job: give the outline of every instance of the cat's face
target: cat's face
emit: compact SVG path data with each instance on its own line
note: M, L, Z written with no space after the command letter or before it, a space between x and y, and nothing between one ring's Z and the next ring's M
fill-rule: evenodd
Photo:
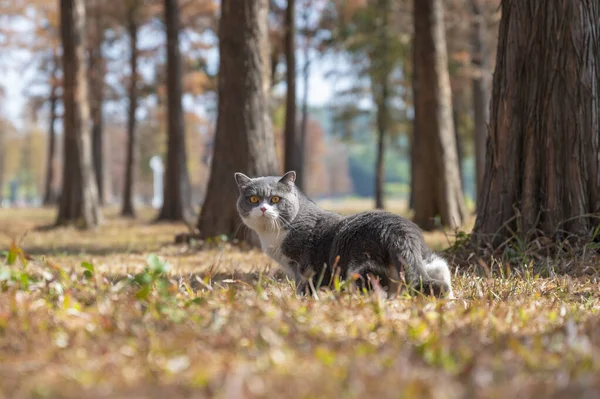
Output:
M275 177L271 176L254 178L250 178L241 173L236 173L235 177L240 193L237 202L237 210L244 223L250 228L259 233L268 232L274 232L285 228L297 216L299 209L298 195L294 183L296 175L294 171L286 173L283 177Z

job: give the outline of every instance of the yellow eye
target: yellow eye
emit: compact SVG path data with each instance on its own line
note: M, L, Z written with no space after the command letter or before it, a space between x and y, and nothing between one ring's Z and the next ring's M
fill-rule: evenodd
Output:
M257 196L251 196L249 200L250 200L251 203L258 203L259 201L259 197Z
M274 203L278 203L280 201L280 197L276 196L275 196L271 198L271 202Z

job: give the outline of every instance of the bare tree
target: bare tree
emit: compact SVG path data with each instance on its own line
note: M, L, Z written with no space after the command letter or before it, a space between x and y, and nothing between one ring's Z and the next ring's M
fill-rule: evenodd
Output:
M127 131L128 135L123 194L122 216L135 217L134 197L136 153L137 144L136 135L136 115L138 99L138 58L139 54L138 43L138 35L139 25L137 16L138 10L138 2L135 0L128 3L126 14L126 23L130 47L130 74L128 94L128 98L129 102L127 120Z
M57 107L59 99L58 91L60 82L58 74L60 69L60 58L55 50L52 59L53 65L50 80L50 94L48 99L50 116L49 114L48 141L48 150L45 183L45 190L43 202L46 205L55 204L57 198L57 194L53 186L55 171L54 165L56 150L56 131Z
M287 87L286 100L286 109L284 139L284 160L285 170L296 170L296 185L303 190L304 181L302 160L303 156L301 154L304 150L301 146L300 132L297 128L296 122L296 77L295 36L296 32L295 25L295 0L288 0L285 15L285 47L286 69L286 83Z
M299 181L302 189L306 190L306 183L304 177L304 172L307 168L306 161L306 147L309 114L308 109L308 97L310 81L310 73L311 65L310 54L312 38L314 33L310 23L312 0L305 0L303 6L302 18L303 22L303 30L304 46L302 74L304 91L302 96L300 129L299 134L300 137L299 148L300 149L298 162L302 169L298 175L296 181Z
M491 238L492 244L498 244L517 234L526 236L531 234L560 239L567 235L590 236L599 223L598 218L588 216L600 212L600 139L600 60L597 55L600 51L600 3L586 0L547 0L542 7L537 0L504 1L502 3L502 12L491 102L490 125L484 180L480 192L480 200L474 236Z
M87 69L85 59L85 2L81 0L60 0L61 37L63 48L62 64L64 73L63 100L65 110L64 117L64 154L62 187L57 224L64 224L75 223L84 228L91 228L96 226L100 221L101 216L98 204L98 198L94 172L92 164L92 153L91 132L89 124L90 116L87 77Z
M273 132L269 114L268 95L270 88L270 68L267 23L268 0L243 1L223 0L221 6L219 59L218 112L214 153L206 197L198 221L198 228L202 237L212 237L224 234L244 239L244 229L238 229L240 221L236 208L238 189L234 179L234 172L241 172L251 176L271 175L278 173L278 167ZM254 242L253 237L248 237L250 242Z
M185 130L182 103L182 65L179 44L179 11L178 0L164 0L164 6L167 42L167 83L168 143L163 201L163 205L157 220L189 220L193 214L191 203L191 195L187 164L187 159L185 143Z
M476 193L477 203L479 203L479 191L483 183L483 177L485 166L486 143L488 133L487 128L487 124L489 120L489 101L490 93L487 75L488 62L487 61L487 51L485 45L486 26L481 7L482 0L470 0L472 13L474 20L472 27L472 61L475 71L475 75L472 82L474 120L475 165L476 171Z
M414 196L415 222L424 229L434 229L433 219L438 215L443 226L457 227L463 224L466 212L460 178L456 143L453 125L451 92L449 79L447 54L445 38L443 0L414 0L414 48L417 85L415 92L415 122L418 129L415 133L415 151Z

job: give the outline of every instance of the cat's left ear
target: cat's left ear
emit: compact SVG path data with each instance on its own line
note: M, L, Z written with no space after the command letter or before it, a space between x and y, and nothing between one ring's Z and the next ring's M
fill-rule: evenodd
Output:
M242 173L238 172L237 171L234 175L236 182L239 187L246 185L251 182L251 178L250 178Z
M287 184L289 185L293 185L296 179L296 172L294 171L290 171L286 173L285 173L279 181L281 183Z

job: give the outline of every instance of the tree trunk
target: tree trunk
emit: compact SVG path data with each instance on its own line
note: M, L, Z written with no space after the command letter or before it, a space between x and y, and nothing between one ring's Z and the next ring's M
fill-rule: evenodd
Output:
M488 133L487 124L489 120L489 102L490 93L487 75L488 62L487 61L487 51L485 45L485 36L486 28L481 9L480 0L471 0L471 7L474 20L472 27L472 61L475 71L475 76L472 81L474 120L475 168L476 166L476 201L478 205L480 196L479 191L482 186L485 167L486 148L486 144Z
M130 42L130 69L131 73L129 85L129 102L127 126L128 136L125 173L123 191L123 203L121 215L127 217L135 217L134 194L136 155L137 142L136 137L136 114L138 98L137 86L138 80L138 25L136 19L136 6L132 5L128 11L128 31Z
M480 191L481 201L473 236L482 238L489 237L495 246L515 233L528 239L536 234L562 240L566 235L587 236L600 222L593 215L600 210L599 138L600 124L600 61L597 56L600 50L600 3L581 0L547 0L542 7L537 0L502 1L502 13L491 103L490 134L487 144L487 154L484 180Z
M384 209L384 192L385 172L384 168L385 142L386 129L383 123L380 120L379 114L383 111L378 110L378 127L376 159L375 172L375 209Z
M415 222L422 228L427 230L435 228L434 218L439 216L441 224L453 228L462 226L466 212L459 172L457 151L452 114L452 104L449 78L445 37L443 0L414 0L415 48L415 60L418 73L418 88L415 92L416 117L419 130L416 142L415 179L414 190Z
M99 204L103 205L105 200L104 179L103 122L104 87L105 71L105 62L102 51L103 37L103 32L100 19L101 15L93 15L92 20L95 30L93 39L94 43L90 46L89 57L90 104L92 123L92 155L98 193Z
M384 209L384 192L385 172L384 168L385 150L385 139L389 133L390 115L389 109L390 85L390 78L394 66L393 61L390 57L389 43L390 39L388 35L389 25L389 18L391 13L390 0L379 0L377 4L377 10L378 14L377 23L377 41L375 44L375 53L377 57L370 60L371 66L371 88L376 109L377 140L375 174L375 207L378 209Z
M301 119L299 136L300 138L298 163L302 168L302 175L307 168L306 163L306 150L307 128L309 115L308 114L308 98L310 79L310 68L311 64L310 57L310 43L311 39L309 31L310 27L310 2L308 1L302 14L305 25L305 29L304 37L305 41L304 46L304 62L302 70L303 76L303 82L304 90L302 100ZM305 187L305 179L302 177L301 183L303 190Z
M287 89L286 98L286 114L284 135L285 139L284 143L285 147L284 156L285 172L293 170L296 171L296 186L302 190L304 186L303 166L300 162L302 156L299 154L303 151L299 134L296 123L296 80L295 39L295 0L288 0L285 16L285 24L286 28L285 35L286 78Z
M207 238L224 234L256 243L256 234L239 227L241 222L236 209L238 189L234 179L234 172L242 172L252 177L278 174L278 166L273 133L269 112L268 95L270 86L269 77L269 60L267 24L268 0L245 1L222 0L220 30L220 56L218 98L218 112L214 153L206 198L198 220L198 228L202 237Z
M49 100L50 115L49 118L48 143L48 150L45 183L45 192L43 202L44 205L48 205L55 204L57 197L53 186L54 182L54 172L55 174L54 164L56 149L56 132L55 127L58 98L58 79L59 61L58 56L56 53L53 60L54 63L51 78L50 87L51 85Z
M462 97L458 93L452 96L453 112L452 110L453 124L454 134L457 154L459 175L461 184L461 187L464 187L463 172L463 145L459 129L459 125L460 111L461 107L459 105Z
M418 104L416 103L417 93L419 90L418 72L415 39L413 34L412 47L412 92L413 114L412 132L410 146L410 174L411 178L410 182L409 209L414 210L415 185L416 179L416 154L418 135L419 134L417 117Z
M163 205L157 220L186 221L191 219L193 212L191 202L191 192L187 167L187 159L185 141L185 130L182 103L182 65L179 44L179 8L177 0L164 0L167 43L167 97L168 129L167 157L164 178L164 186Z
M5 136L5 132L4 127L2 123L0 123L0 208L2 208L2 203L4 199L4 171L6 152L4 142Z
M64 138L63 187L60 198L59 209L57 221L57 225L75 223L83 228L92 228L99 224L101 216L98 204L98 198L92 161L91 131L89 126L90 116L86 65L85 60L85 2L81 0L60 0L61 37L63 48L63 56L62 61L64 81L63 87L64 119Z

